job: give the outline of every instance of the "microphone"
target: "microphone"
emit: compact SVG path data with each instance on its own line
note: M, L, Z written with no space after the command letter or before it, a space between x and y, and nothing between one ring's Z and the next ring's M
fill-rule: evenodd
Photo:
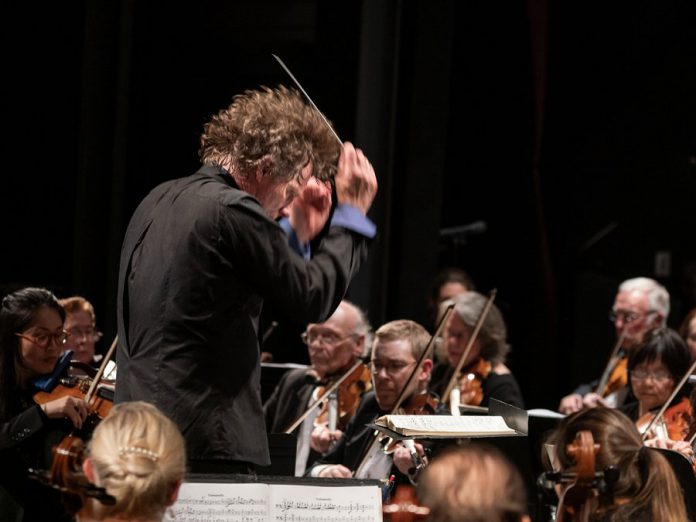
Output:
M439 234L441 238L451 238L458 239L466 237L467 235L482 234L487 231L487 225L485 221L479 220L477 221L463 225L454 227L444 228L440 230Z

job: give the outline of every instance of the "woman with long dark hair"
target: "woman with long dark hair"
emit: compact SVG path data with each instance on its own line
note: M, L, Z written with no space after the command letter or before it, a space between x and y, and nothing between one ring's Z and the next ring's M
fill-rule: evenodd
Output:
M53 372L68 335L63 329L64 312L53 293L43 288L26 288L5 296L0 306L0 463L0 520L48 521L69 519L62 508L58 493L29 478L29 469L45 469L50 466L53 446L74 427L80 428L90 410L84 400L73 397L63 397L38 405L33 400L34 390L33 379Z

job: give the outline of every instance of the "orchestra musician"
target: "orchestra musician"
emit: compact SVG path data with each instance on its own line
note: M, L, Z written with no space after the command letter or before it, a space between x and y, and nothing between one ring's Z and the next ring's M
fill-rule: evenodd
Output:
M25 288L6 296L2 301L0 314L0 520L51 521L69 519L57 491L48 488L29 478L29 469L50 468L53 446L74 428L81 428L90 409L83 399L67 395L38 405L33 399L35 390L31 384L34 378L50 374L54 369L68 337L63 325L65 312L51 292L42 288Z
M611 376L604 390L597 394L598 380L578 386L573 392L562 399L559 406L559 412L566 414L574 412L583 408L600 404L611 407L617 407L632 400L628 397L629 390L626 369L628 357L632 350L641 344L646 333L654 329L665 325L670 309L670 298L667 290L653 279L641 277L626 280L620 284L609 317L615 327L617 342L621 343L611 371Z
M619 409L635 422L641 433L647 428L654 415L671 396L690 364L689 352L684 341L675 330L667 328L659 328L648 334L643 345L633 351L628 359L628 371L630 387L637 401L621 406ZM694 455L691 446L683 440L688 436L692 417L691 406L688 398L692 387L687 383L679 392L663 415L664 423L653 424L649 434L647 444L655 446L664 447L682 452L687 456Z
M143 200L130 220L121 252L117 308L118 332L116 403L141 399L153 403L178 425L186 441L190 472L251 472L256 465L270 464L261 399L258 319L265 300L300 324L325 321L339 304L364 257L376 227L365 217L378 188L374 171L364 154L349 143L341 145L319 112L308 105L296 91L281 87L246 91L207 123L200 141L201 169L194 175L160 184ZM289 216L289 204L298 196L306 202L305 222L293 224L309 230L311 238L324 228L331 210L331 191L325 182L334 177L337 200L326 235L309 262L292 250L276 218Z
M119 521L160 522L163 518L166 508L175 502L186 471L186 462L184 440L176 426L151 404L139 401L116 404L109 414L96 428L89 442L87 455L82 465L85 475L90 482L104 489L116 499L114 505L106 505L94 499L86 499L77 517L78 522Z
M365 355L371 328L366 316L362 310L347 300L343 300L331 317L322 323L308 325L302 336L308 350L311 366L309 370L299 369L290 371L284 374L272 394L263 406L267 429L272 433L283 433L302 415L309 405L319 399L321 391L330 383L353 367L359 356ZM331 440L338 440L342 434L341 430L330 431L325 424L315 426L315 422L322 409L319 405L296 429L297 445L295 476L302 476L306 469L307 464L313 462L329 449ZM367 373L367 382L353 382L357 393L363 385L363 392L370 386L369 373ZM340 424L345 427L354 411L346 413ZM316 436L311 436L316 429Z
M60 305L64 308L66 314L64 328L70 334L65 346L65 350L73 350L73 359L97 369L101 356L95 356L95 345L103 335L96 329L96 316L92 304L83 297L79 296L73 296L59 300Z
M461 404L487 407L491 397L523 409L524 403L519 386L515 378L505 363L506 357L510 349L507 343L507 329L501 313L493 303L463 365L462 379L460 379L461 395ZM445 327L444 342L448 360L436 364L433 374L431 389L440 396L445 390L459 361L463 354L487 302L486 297L474 291L468 291L442 303L443 307L451 302L455 304L454 313ZM474 386L480 399L474 401ZM475 375L473 381L468 378L469 374Z
M404 406L408 407L408 403L428 394L427 388L432 368L432 359L425 358L419 368L414 367L430 341L430 335L421 325L409 320L396 320L383 325L375 333L371 357L373 389L364 395L356 413L343 435L333 448L308 470L308 476L319 477L350 478L361 465L369 446L374 442L375 430L365 426L380 416L389 413L394 406L413 372L415 376L405 393L406 399ZM409 468L413 466L409 456L405 454L399 460L392 460L394 456L378 450L370 461L362 467L361 473L355 477L384 479L394 473L399 481L408 481ZM415 446L420 455L424 454L423 447L419 444Z
M599 483L589 505L590 520L605 522L635 521L640 522L658 521L665 522L686 522L687 516L683 495L672 468L664 456L657 451L644 446L641 436L633 422L624 414L617 410L599 406L582 410L564 418L548 440L554 449L554 467L560 471L574 472L575 462L567 449L580 431L589 431L598 449L595 458L595 470L602 472L613 466L617 471L617 479L612 487L603 487Z

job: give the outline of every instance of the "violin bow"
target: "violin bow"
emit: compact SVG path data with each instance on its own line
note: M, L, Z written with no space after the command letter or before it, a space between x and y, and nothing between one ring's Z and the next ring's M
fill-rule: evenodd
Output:
M652 419L645 429L642 434L642 439L646 441L649 431L662 416L676 396L681 390L691 374L696 370L696 361L694 361L688 370L675 388L669 397L662 406L656 415Z
M332 126L322 112L321 112L313 101L293 74L281 59L276 55L272 54L273 57L280 65L300 90L310 104L315 110L319 115L336 138L340 146L343 147L343 144L340 138Z
M596 394L602 396L608 383L612 371L618 361L618 354L626 337L626 327L624 326L621 331L620 335L613 349L609 359L595 391Z
M286 434L290 434L305 420L310 413L326 399L361 365L366 364L365 360L367 356L359 357L355 364L330 386L326 389L324 393L311 404L308 407L305 412L298 417L284 432Z
M408 390L424 360L428 357L436 341L439 337L452 314L454 310L454 303L448 305L436 328L434 333L417 361L414 369L405 383L398 396L394 406L391 410L389 414L394 415L398 410L404 401ZM358 477L360 473L368 462L368 457L374 453L374 448L378 440L379 431L375 430L375 435L372 442L363 454L361 458L360 463L353 474L353 476Z
M449 382L442 395L442 400L447 401L449 396L456 384L464 364L478 336L478 334L492 306L494 300L497 294L497 289L494 288L490 293L487 301L479 317L465 349L460 358Z
M108 362L112 357L117 345L118 340L118 336L116 336L113 341L98 370L92 382L84 399L88 404L91 400L96 390L98 384L105 370L106 366Z

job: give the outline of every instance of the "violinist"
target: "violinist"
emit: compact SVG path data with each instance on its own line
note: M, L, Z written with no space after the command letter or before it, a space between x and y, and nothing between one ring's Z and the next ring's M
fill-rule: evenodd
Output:
M64 325L65 330L70 334L64 350L73 350L73 359L97 369L101 357L95 354L95 345L103 335L96 329L96 316L92 304L83 297L79 296L74 296L58 300L66 314Z
M617 407L633 399L628 397L629 392L626 369L626 364L631 351L641 344L645 335L654 329L665 325L670 309L670 298L667 290L653 279L642 277L625 280L620 284L609 318L614 325L618 348L615 360L610 362L612 368L606 368L609 372L603 390L597 390L600 379L578 386L573 392L562 399L559 406L559 412L566 414L599 404L611 407Z
M507 330L502 314L493 303L463 365L463 371L459 381L461 392L461 404L487 407L490 397L518 407L523 408L523 400L519 386L515 378L505 363L510 348L507 342ZM445 328L444 341L446 352L446 361L438 363L433 371L433 379L432 390L439 395L443 393L451 379L454 370L463 354L487 302L487 298L473 290L453 297L452 301L455 305L454 312ZM446 300L443 305L450 303Z
M82 467L88 480L97 486L105 488L106 492L116 498L114 505L105 505L96 500L87 499L78 515L78 522L121 521L158 522L163 519L166 508L174 503L186 471L185 447L183 438L176 426L154 406L148 403L137 401L117 404L105 419L97 426L89 443L87 455Z
M331 317L322 323L308 325L302 337L308 349L311 366L310 370L298 369L285 373L272 394L264 405L264 413L268 430L273 433L283 433L304 413L308 406L318 400L327 385L350 369L365 351L371 328L364 312L348 300L343 300ZM330 433L325 422L318 424L316 420L328 417L325 413L327 405L320 405L292 432L297 434L296 476L302 476L308 464L319 458L330 447L331 439L338 440L342 434L340 428ZM345 427L356 410L361 394L371 386L369 372L364 365L366 378L357 375L355 380L345 382L351 388L344 388L345 392L355 394L350 404L346 404L347 410L340 412L339 426Z
M661 328L650 332L645 343L630 354L628 362L629 383L636 401L618 408L635 422L641 432L645 430L655 414L671 396L676 384L681 380L690 363L690 356L685 343L676 331L666 328ZM650 444L683 452L688 456L692 455L691 446L683 440L688 435L692 414L689 399L690 387L687 383L677 395L663 415L666 430L661 428L662 423L653 424L652 433L648 434Z
M373 389L364 395L353 419L348 425L343 436L336 444L333 449L308 470L307 475L317 477L350 478L359 466L368 448L373 441L375 430L365 426L380 416L390 412L395 405L404 386L415 370L415 376L406 392L407 399L404 403L405 409L428 394L427 388L432 368L432 359L425 358L419 368L414 368L418 360L426 348L430 339L428 332L421 325L409 320L397 320L385 324L376 331L371 357ZM397 475L397 482L407 482L409 469L412 465L407 457L400 462L392 461L392 456L381 451L368 465L364 466L362 474L355 478L371 478L386 479L391 473ZM416 443L416 449L421 456L424 454L423 447Z
M590 521L613 522L633 521L642 522L658 521L663 522L683 522L687 520L687 515L683 495L671 466L658 451L645 447L640 434L631 420L619 411L603 407L594 407L572 414L563 419L548 441L554 447L555 467L562 471L574 471L575 463L568 451L569 444L573 442L578 432L586 430L591 432L594 443L600 445L595 458L595 469L602 472L612 466L618 471L618 478L611 488L603 489L599 483L590 508Z
M32 379L52 372L69 334L63 329L64 311L51 291L40 288L26 288L7 295L2 301L0 312L0 463L0 520L50 521L67 519L58 492L46 488L28 477L28 469L50 468L53 447L73 428L80 428L88 415L89 408L83 399L67 396L46 402L40 406L33 401Z

